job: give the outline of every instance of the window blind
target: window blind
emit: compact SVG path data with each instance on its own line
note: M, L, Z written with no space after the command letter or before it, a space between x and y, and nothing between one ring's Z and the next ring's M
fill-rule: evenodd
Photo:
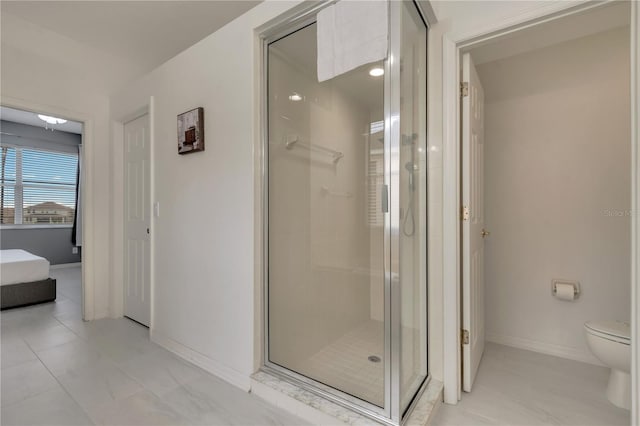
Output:
M6 160L2 183L5 193L2 203L3 216L2 224L72 224L74 219L76 204L75 194L78 159L77 154L66 153L19 147L2 147L3 156L6 150Z

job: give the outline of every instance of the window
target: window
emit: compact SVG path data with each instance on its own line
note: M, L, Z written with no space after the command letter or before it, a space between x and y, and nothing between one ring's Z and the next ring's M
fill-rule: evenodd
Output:
M0 175L0 203L1 210L0 224L21 224L25 225L44 224L73 224L75 213L78 155L74 154L2 145L0 149L1 154Z

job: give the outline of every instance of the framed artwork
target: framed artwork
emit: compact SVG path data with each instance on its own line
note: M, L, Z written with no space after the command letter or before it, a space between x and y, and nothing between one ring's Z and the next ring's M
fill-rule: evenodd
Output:
M204 142L204 109L200 107L181 114L177 116L178 154L184 154L201 151L204 151L205 147Z

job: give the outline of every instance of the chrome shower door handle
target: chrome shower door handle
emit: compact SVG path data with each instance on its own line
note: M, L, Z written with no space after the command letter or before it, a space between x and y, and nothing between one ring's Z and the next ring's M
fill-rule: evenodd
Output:
M382 186L381 201L382 213L388 213L389 211L389 202L388 185L384 184Z

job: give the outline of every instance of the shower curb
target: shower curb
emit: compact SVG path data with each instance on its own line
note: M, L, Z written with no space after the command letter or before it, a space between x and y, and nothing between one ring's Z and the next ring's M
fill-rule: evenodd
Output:
M326 399L266 372L260 371L251 376L251 393L283 409L308 421L312 424L323 425L342 425L346 424L355 426L368 425L378 425L383 424ZM442 402L443 382L431 379L411 414L404 424L406 426L418 426L427 425L433 418L439 406Z

